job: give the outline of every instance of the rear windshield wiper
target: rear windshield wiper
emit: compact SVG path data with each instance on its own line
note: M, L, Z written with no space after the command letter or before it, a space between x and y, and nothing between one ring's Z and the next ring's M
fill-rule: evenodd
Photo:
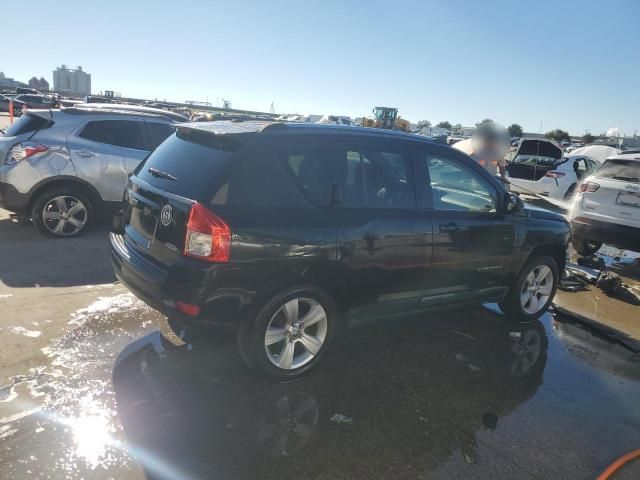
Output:
M156 169L152 167L148 167L148 172L157 177L164 178L169 180L176 181L177 179L178 178L166 172Z

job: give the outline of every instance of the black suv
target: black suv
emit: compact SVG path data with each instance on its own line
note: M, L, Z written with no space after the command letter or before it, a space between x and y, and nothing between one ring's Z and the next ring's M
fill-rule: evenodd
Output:
M348 319L396 315L418 310L496 300L510 316L530 321L546 311L555 293L570 237L569 224L560 216L544 210L525 208L519 198L505 191L500 183L463 153L414 135L364 128L253 121L182 124L130 177L124 196L124 210L111 235L111 257L118 278L148 304L168 315L175 331L217 323L236 325L240 352L249 365L278 379L298 376L316 364L325 353L340 324Z

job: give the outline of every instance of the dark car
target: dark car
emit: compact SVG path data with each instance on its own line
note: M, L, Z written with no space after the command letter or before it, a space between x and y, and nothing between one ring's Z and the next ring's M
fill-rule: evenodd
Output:
M58 105L58 101L50 97L45 95L27 94L21 94L14 98L24 103L29 108L37 109L50 108L56 108Z
M414 135L371 129L257 121L235 122L185 123L150 155L131 175L124 194L124 209L111 234L111 258L117 277L145 302L168 315L177 334L216 323L237 326L238 346L247 364L275 378L295 378L316 364L325 353L339 326L349 319L393 316L421 310L498 300L510 316L532 321L543 313L553 299L571 231L564 217L544 210L524 208L522 202L465 154Z
M25 104L25 103L13 97L11 97L0 94L0 112L10 112L10 102L13 101L14 116L20 116L22 112L22 108Z

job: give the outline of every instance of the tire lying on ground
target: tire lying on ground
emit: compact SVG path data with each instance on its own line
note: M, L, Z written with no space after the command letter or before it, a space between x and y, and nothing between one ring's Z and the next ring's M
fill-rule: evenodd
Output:
M32 221L37 230L45 236L56 238L61 238L81 235L89 229L94 220L94 207L85 194L72 188L64 188L56 187L45 191L38 196L33 205L31 213Z

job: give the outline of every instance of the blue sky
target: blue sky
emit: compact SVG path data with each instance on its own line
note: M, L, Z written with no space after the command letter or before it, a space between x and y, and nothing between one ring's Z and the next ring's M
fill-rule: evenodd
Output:
M124 95L180 101L228 98L234 107L268 111L272 101L277 112L367 116L374 105L398 106L400 115L414 122L423 119L468 125L487 117L506 125L515 122L532 131L564 128L577 135L587 130L595 134L616 126L627 134L640 133L640 1L599 1L476 2L471 0L445 1L230 1L225 2L114 0L89 8L92 2L71 0L54 4L44 0L31 2L30 11L41 11L42 21L5 41L0 68L7 75L24 81L36 74L52 81L52 70L60 64L81 65L91 74L93 91L114 90Z

